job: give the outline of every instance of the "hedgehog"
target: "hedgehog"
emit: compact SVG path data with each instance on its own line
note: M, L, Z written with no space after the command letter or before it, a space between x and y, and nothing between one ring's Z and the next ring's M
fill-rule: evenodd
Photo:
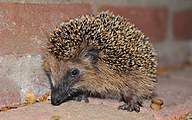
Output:
M157 57L157 53L152 44L148 41L148 37L132 23L129 20L118 15L116 17L112 12L107 11L89 15L82 15L76 18L60 23L53 31L49 33L44 55L44 67L50 81L51 87L51 105L58 105L69 100L73 100L89 102L88 97L96 97L108 99L116 99L120 101L124 101L125 105L120 105L118 108L123 110L139 112L143 99L150 98L153 94L157 83L156 81Z

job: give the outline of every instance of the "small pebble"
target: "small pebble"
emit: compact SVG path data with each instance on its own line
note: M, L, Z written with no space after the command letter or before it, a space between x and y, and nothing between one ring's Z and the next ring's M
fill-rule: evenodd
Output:
M51 96L46 97L49 99L47 100L51 100Z
M163 104L163 100L156 98L154 98L154 100L153 98L151 102L156 104L161 105Z
M58 115L53 115L51 118L51 120L59 120L60 118L60 116Z
M153 102L150 106L153 110L157 110L161 109L161 105L155 104Z

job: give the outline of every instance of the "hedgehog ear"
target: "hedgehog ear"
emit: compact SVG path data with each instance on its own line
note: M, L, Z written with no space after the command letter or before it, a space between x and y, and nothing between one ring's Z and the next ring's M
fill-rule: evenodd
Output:
M80 59L84 61L86 61L91 64L96 64L98 60L99 55L98 50L98 49L92 46L89 46L87 47L83 50L82 51L80 55Z

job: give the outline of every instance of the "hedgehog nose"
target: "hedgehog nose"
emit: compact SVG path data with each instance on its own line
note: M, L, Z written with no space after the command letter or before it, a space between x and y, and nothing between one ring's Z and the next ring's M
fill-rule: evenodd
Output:
M61 104L61 100L55 97L51 97L51 104L57 106Z

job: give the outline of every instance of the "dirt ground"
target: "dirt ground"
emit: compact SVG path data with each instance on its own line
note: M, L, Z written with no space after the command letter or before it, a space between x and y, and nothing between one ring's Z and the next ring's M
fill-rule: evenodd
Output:
M28 105L24 107L18 107L20 108L14 110L10 110L6 112L1 112L0 115L0 119L13 120L25 119L28 120L57 120L55 119L64 120L71 120L75 119L84 120L96 119L105 120L119 120L128 119L132 120L136 119L141 120L156 120L153 116L143 113L129 112L106 106L103 105L89 104L81 102L71 101L64 103L59 106L52 106L49 101L45 101L47 102L37 103L32 105Z
M192 76L191 72L192 70L192 67L184 67L177 69L173 71L162 73L158 75L158 84L155 93L154 97L163 100L163 104L162 109L154 111L150 107L151 100L146 100L143 102L143 106L140 113L132 112L128 112L124 110L118 110L117 107L123 103L116 100L110 100L93 98L89 98L89 103L82 102L70 101L64 103L59 106L55 106L51 105L50 101L47 101L21 107L14 109L9 110L6 112L0 112L0 119L5 120L9 119L10 120L18 120L22 119L31 120L64 120L68 119L72 120L74 119L85 120L89 119L112 120L116 120L116 119L120 120L124 119L131 120L156 120L154 119L161 120L167 120L172 119L176 117L182 116L192 111Z

